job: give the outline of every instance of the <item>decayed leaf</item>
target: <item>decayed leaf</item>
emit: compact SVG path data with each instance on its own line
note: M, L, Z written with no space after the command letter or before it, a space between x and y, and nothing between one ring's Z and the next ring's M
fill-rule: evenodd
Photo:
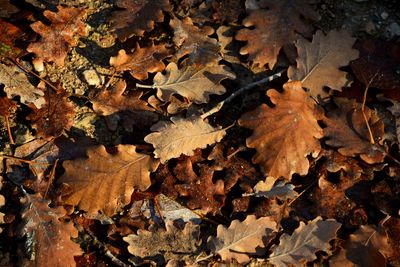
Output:
M12 98L15 96L20 96L21 103L28 105L31 103L35 105L38 109L44 104L45 100L43 97L44 93L42 90L38 89L31 84L23 71L16 66L8 66L0 63L0 83L4 84L4 90L7 94L8 98Z
M59 66L63 66L70 46L74 47L78 44L75 39L75 35L86 36L88 32L85 24L81 20L85 13L85 10L79 8L58 6L58 11L57 13L45 10L43 14L51 23L50 27L39 21L31 24L31 28L36 32L41 35L42 38L38 42L32 43L28 46L27 51L34 53L40 60L53 62Z
M208 145L218 142L224 137L226 133L225 129L215 128L206 122L200 117L183 118L171 117L171 122L160 121L151 127L152 133L148 135L143 140L152 144L155 149L154 153L156 158L160 158L161 162L164 163L170 159L179 157L181 154L188 155L193 155L193 151L197 148L204 148Z
M240 14L244 11L241 4L239 3L235 0L215 0L212 2L213 12L213 18L222 22L226 21L227 22L235 22L237 21Z
M230 72L226 66L215 64L204 66L199 69L192 66L188 66L183 69L179 70L175 63L170 63L166 69L166 74L157 73L154 79L154 86L158 89L157 96L164 101L169 101L172 94L179 94L198 104L209 102L209 95L214 94L220 95L225 93L225 88L219 83L225 79L235 79L236 77L234 73Z
M320 250L327 252L330 248L329 241L335 238L337 230L340 228L341 224L332 219L324 220L320 217L317 217L306 225L300 221L300 225L291 236L285 233L280 238L280 243L272 248L272 253L268 259L268 261L277 266L287 267L288 265L293 266L302 266L304 262L312 261L316 259L315 253Z
M124 71L128 70L133 77L139 80L144 80L148 78L148 73L153 73L163 71L165 67L164 63L161 60L168 56L168 51L164 44L157 45L151 44L153 45L149 47L145 47L141 48L138 43L136 46L135 51L131 54L128 55L123 49L119 51L117 56L110 58L110 65L115 67L116 71Z
M156 262L158 266L164 264L170 260L181 260L194 262L193 257L197 255L198 246L200 234L200 230L199 226L189 222L185 224L184 228L175 226L172 220L166 220L165 225L166 229L154 229L154 227L148 231L139 229L136 235L134 234L127 236L122 239L126 242L129 243L128 250L132 255L142 258L144 260L151 260Z
M0 116L6 117L10 116L11 113L15 112L16 108L17 108L17 104L12 100L6 97L0 97Z
M297 50L298 50L297 67L291 66L288 70L288 77L292 80L302 81L303 87L308 88L312 96L317 99L319 94L322 98L328 95L323 91L323 87L327 85L330 89L341 91L342 87L350 83L346 77L347 73L338 68L348 65L350 61L358 58L359 52L352 48L355 40L348 31L342 30L340 31L332 30L325 36L321 30L316 32L311 43L303 38L299 39L296 43Z
M0 0L0 17L4 17L8 18L13 14L19 11L19 9L10 3L9 0Z
M1 224L4 224L5 223L4 218L5 213L4 215L4 213L0 212L0 235L3 229L1 228ZM0 194L0 210L5 204L5 200L4 196ZM2 189L3 183L2 185L3 178L4 177L0 176L0 190Z
M20 39L26 35L21 29L10 23L2 19L0 19L0 57L7 57L16 58L20 56L20 54L24 53L21 49L17 48L15 44L16 40ZM0 3L0 13L1 11L1 5Z
M31 121L33 126L36 130L36 136L49 140L50 140L61 135L64 129L69 130L73 124L73 120L75 115L74 105L68 99L68 95L65 90L61 90L58 92L54 92L53 89L46 89L45 95L46 103L39 109L33 106L32 105L33 112L26 118Z
M158 162L153 160L150 156L135 152L135 146L131 145L118 145L114 154L108 153L105 147L101 145L87 150L87 158L83 159L69 160L63 163L65 171L59 182L68 184L73 192L64 197L65 204L76 205L81 209L89 213L89 215L94 215L100 210L105 214L110 216L130 202L132 193L136 189L143 191L147 189L151 184L150 177L150 172L154 171L158 166Z
M185 55L189 55L189 63L201 65L205 65L209 63L219 61L220 57L218 54L220 48L216 39L208 37L210 35L214 33L213 28L206 26L201 29L193 25L192 20L188 17L181 20L175 18L170 21L170 25L174 30L174 36L173 40L177 47L179 48L175 55L177 59L184 57Z
M117 0L116 5L124 10L114 11L111 17L112 26L115 30L116 34L121 41L124 41L128 38L134 35L141 36L146 31L151 31L154 27L155 22L162 22L164 19L163 11L167 12L171 11L173 7L169 2L169 0Z
M319 20L319 15L312 8L310 4L314 3L314 0L283 0L279 1L269 0L262 0L257 3L260 8L268 8L268 10L264 9L260 9L252 10L249 16L243 21L243 25L247 27L255 26L255 29L243 29L239 31L235 38L241 41L248 41L247 45L240 50L240 53L244 55L249 54L249 60L262 66L268 64L271 70L275 65L281 48L290 45L298 38L297 33L307 36L311 36L313 27L304 21L303 18L311 20Z
M338 150L343 156L355 156L359 155L366 163L375 163L382 162L384 158L384 152L375 145L370 144L369 134L361 109L361 104L355 102L355 100L350 100L343 98L336 98L335 102L340 108L328 112L324 122L327 126L324 130L324 134L329 139L325 142L331 146L340 148ZM383 123L379 118L376 113L367 107L365 107L365 112L376 143L380 145L383 141L384 127Z
M71 237L75 238L78 237L78 232L74 227L72 222L64 222L59 220L67 213L63 207L49 208L49 201L44 199L38 194L34 195L27 195L26 200L22 214L22 221L19 232L20 236L26 236L25 247L26 245L29 259L24 259L25 263L20 266L75 266L74 255L81 255L82 251L79 245L71 240Z
M237 260L238 263L243 264L250 261L249 255L262 255L265 251L265 247L275 235L277 228L276 222L275 222L268 217L264 217L257 219L254 215L250 215L242 222L236 220L232 221L231 225L227 228L220 224L217 229L217 237L210 237L208 240L208 246L212 252L221 256L222 260L229 263L233 259Z
M246 140L247 147L256 148L257 152L253 158L253 162L260 164L265 172L270 176L277 178L282 177L289 180L294 172L303 175L308 174L309 163L306 157L308 154L317 155L320 150L320 144L318 139L323 137L323 132L318 124L317 120L322 118L315 103L302 88L301 83L297 81L284 84L284 91L281 95L277 90L270 90L267 94L276 107L270 108L264 104L254 110L243 115L239 121L239 125L255 130L253 135Z
M255 196L260 197L273 198L277 198L283 200L292 199L298 196L298 194L294 189L294 185L290 184L285 184L285 182L283 181L277 181L276 178L271 177L267 177L266 182L262 181L258 182L254 188Z
M370 225L362 225L355 233L350 235L349 239L345 242L344 247L339 253L340 254L334 256L330 261L331 266L345 266L342 264L347 264L350 266L366 266L371 267L386 266L386 260L392 253L392 249L388 242L388 237L383 227L378 227Z
M395 119L396 129L396 133L397 141L400 142L400 102L396 101L392 100L393 106L392 106L387 109L391 112Z

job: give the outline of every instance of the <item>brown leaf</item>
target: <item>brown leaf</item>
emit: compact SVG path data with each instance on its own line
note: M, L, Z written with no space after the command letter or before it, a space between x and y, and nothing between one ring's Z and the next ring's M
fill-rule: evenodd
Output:
M84 211L88 212L89 216L95 215L100 210L108 216L112 215L130 202L131 196L135 189L143 191L147 189L151 184L150 177L150 172L154 171L158 166L158 162L153 160L150 156L135 152L135 146L131 145L118 145L115 149L115 154L108 153L105 147L101 145L88 149L86 159L67 160L63 164L65 171L64 175L60 178L59 182L68 184L71 188L73 192L63 197L66 204L77 206Z
M231 23L237 21L241 13L244 11L241 4L236 0L213 0L212 5L213 11L213 19L218 20L216 21L227 22Z
M258 2L258 7L267 9L259 9L251 10L249 16L243 20L244 27L256 27L253 29L243 29L239 30L235 38L240 41L248 41L247 45L240 50L241 55L249 54L249 60L262 66L268 63L270 70L275 66L280 51L282 47L284 48L291 44L298 38L297 33L307 36L311 36L313 28L303 18L315 21L319 19L318 13L311 8L310 4L314 3L314 0L283 0L279 1L269 0L263 0Z
M303 263L312 261L316 259L315 253L320 250L327 252L330 248L329 241L335 238L337 230L340 228L341 224L332 219L324 220L320 217L317 217L306 225L300 221L300 225L291 236L285 233L280 238L280 243L272 248L272 253L268 259L269 262L279 267L282 266L303 266Z
M37 109L35 106L31 106L33 112L26 118L31 121L33 129L36 129L36 136L48 140L50 140L61 135L64 130L69 130L73 124L73 120L75 115L74 105L68 99L68 94L65 90L61 90L55 93L53 89L47 89L45 92L45 96L46 102L41 109Z
M110 58L110 65L115 67L115 69L119 72L128 70L133 77L139 80L144 80L148 78L148 73L153 73L163 71L165 67L164 62L163 64L162 59L166 58L169 54L167 49L164 44L155 45L153 44L149 47L145 47L141 48L137 43L136 47L133 53L128 55L123 49L119 51L117 56Z
M11 15L18 12L19 10L19 9L10 3L9 0L0 0L0 17L4 17L7 18L11 17Z
M0 97L0 116L7 117L14 113L17 108L17 104L12 100L6 97Z
M122 42L134 35L141 36L146 32L153 30L155 22L162 22L164 19L163 11L167 12L172 11L173 6L169 2L169 0L117 0L116 5L123 10L114 11L110 20L117 36Z
M18 57L25 52L18 48L15 44L17 40L22 38L26 35L21 29L10 23L2 19L0 19L0 57L7 57L16 58ZM0 13L2 12L1 9L1 3L0 6Z
M261 165L263 169L268 175L276 178L283 177L289 180L294 172L303 175L308 174L309 163L306 157L309 154L315 155L319 153L320 149L319 139L323 137L323 132L316 121L322 118L314 101L303 90L300 82L289 82L284 85L284 91L281 95L277 90L270 90L267 94L276 106L271 108L264 104L252 111L245 114L240 118L239 125L255 130L253 135L246 139L247 146L251 148L256 148L257 152L253 158L253 162Z
M175 54L175 58L179 59L185 56L185 55L189 55L189 61L188 65L196 64L197 65L206 65L206 64L219 61L220 57L218 54L220 48L216 39L208 37L210 35L214 33L213 28L206 26L201 29L195 26L190 18L187 17L181 20L174 18L170 21L170 25L174 30L174 35L173 40L175 44L178 48L178 50Z
M341 91L342 87L350 83L346 77L347 73L338 68L348 65L350 61L358 58L359 52L352 48L355 40L348 31L342 30L340 31L332 30L325 36L321 30L316 32L311 43L303 38L299 39L296 43L297 50L298 50L297 67L291 66L288 70L288 77L292 80L302 81L302 85L310 90L310 93L316 100L319 96L324 97L328 94L323 91L323 87L327 85L330 89Z
M43 97L44 93L43 91L33 86L29 81L27 77L23 71L16 66L8 66L0 63L0 83L4 84L4 90L7 94L8 98L12 98L19 95L21 103L28 105L31 103L35 105L38 109L43 105L45 101Z
M329 138L326 142L328 145L339 148L338 152L345 156L351 156L353 157L358 155L366 162L371 164L374 163L382 162L385 156L384 152L376 145L372 145L370 142L368 130L361 111L361 104L355 102L355 101L342 98L336 98L335 101L338 106L338 108L328 112L326 117L323 121L327 126L324 130L324 135ZM380 145L383 141L384 127L383 123L379 118L376 113L367 107L365 107L365 112L376 143Z
M250 261L249 255L263 255L266 251L265 247L275 235L278 229L276 223L268 217L263 217L258 219L253 215L248 215L244 221L234 220L228 228L220 224L217 229L217 237L209 237L207 242L209 247L213 253L220 255L223 261L229 263L234 259L241 265Z
M59 66L63 66L70 46L73 47L77 45L75 38L77 35L84 36L88 34L85 24L81 20L85 14L85 10L79 8L58 6L58 12L52 12L48 10L44 11L43 15L51 22L50 26L45 25L40 21L31 24L31 28L40 35L42 38L37 42L29 44L27 51L35 53L39 60L55 62L54 63Z
M197 148L204 148L208 145L218 142L224 137L226 133L225 129L215 128L206 122L200 117L192 117L187 119L175 117L171 117L171 122L164 121L160 121L152 126L150 130L155 131L144 138L144 141L153 145L155 149L154 153L156 158L160 158L162 164L170 159L179 157L181 154L188 155L193 155L193 151Z
M158 266L165 264L169 260L180 260L194 262L194 256L198 255L198 250L200 234L200 230L199 226L189 222L185 223L184 227L175 226L172 220L166 220L165 225L166 229L161 228L157 229L154 227L148 231L139 229L137 233L127 236L122 239L126 242L129 243L128 250L132 255L142 258L144 260L148 259L156 262Z
M271 177L267 177L265 181L262 181L258 182L254 188L255 196L260 197L273 198L277 198L281 200L293 199L297 197L298 193L294 190L295 187L291 184L287 184L286 185L284 181L277 181L276 178Z
M172 94L178 94L198 104L209 102L209 95L214 94L220 95L226 92L225 87L220 84L220 82L225 79L235 79L236 77L234 73L230 72L228 67L214 63L198 68L192 66L188 66L180 70L175 63L170 63L166 69L166 74L157 73L154 79L154 86L158 89L157 96L164 101L169 101Z
M207 213L216 214L223 205L225 200L224 183L222 180L217 180L214 184L213 179L213 175L214 171L204 164L198 164L199 169L199 175L196 174L193 169L193 164L188 157L174 168L174 173L176 176L182 183L174 186L179 195L185 199L186 199L186 206L191 209L201 209L202 213L207 214Z
M20 236L26 236L25 245L29 254L27 259L24 259L24 264L20 266L75 266L74 255L81 255L82 251L79 245L71 240L71 237L75 238L78 237L78 232L74 227L72 222L64 222L59 220L67 213L63 207L49 208L49 201L43 198L39 194L34 195L27 195L22 213L22 221L19 232Z
M1 226L1 225L5 223L4 218L5 214L1 212L0 213L0 235L3 230ZM5 204L5 200L4 196L0 194L0 210ZM3 183L3 178L4 177L0 176L0 190L2 189Z

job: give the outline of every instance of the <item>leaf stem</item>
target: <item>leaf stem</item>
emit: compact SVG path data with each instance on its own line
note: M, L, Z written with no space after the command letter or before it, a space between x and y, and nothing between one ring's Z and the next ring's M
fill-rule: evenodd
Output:
M157 87L154 85L148 85L140 84L136 83L136 87L139 88L147 88L154 89Z
M368 119L365 113L365 107L367 95L369 87L369 84L367 84L365 89L363 97L363 101L361 109L362 111L363 117L367 127L369 135L370 142L372 145L375 144L374 137L371 128L369 124Z
M8 135L10 142L10 144L14 145L15 144L11 131L10 127L9 120L8 116L4 116L5 118L6 126Z

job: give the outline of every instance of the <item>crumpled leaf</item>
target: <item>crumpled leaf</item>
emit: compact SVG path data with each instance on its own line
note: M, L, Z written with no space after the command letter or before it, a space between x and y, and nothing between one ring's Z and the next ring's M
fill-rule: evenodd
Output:
M258 182L254 188L255 196L259 197L272 198L277 198L281 200L293 199L298 196L298 192L294 191L295 186L291 184L287 184L283 181L277 181L275 178L271 177L267 177L265 181L262 181Z
M200 117L181 118L175 117L171 117L171 122L164 121L160 121L152 126L151 129L153 132L145 137L144 141L153 145L155 149L154 153L156 158L160 158L161 163L164 163L170 159L179 157L181 154L188 155L193 155L193 151L197 148L204 148L208 145L218 142L224 137L226 133L225 129L215 128L206 122Z
M213 14L213 18L216 20L223 22L225 21L230 23L235 22L236 22L243 11L244 11L241 4L236 1L238 0L215 0L212 2Z
M172 11L172 6L169 2L169 0L117 0L116 5L124 10L114 11L110 20L117 36L122 42L134 35L142 36L144 32L151 31L154 27L155 22L162 22L164 19L163 11L167 12Z
M50 26L45 25L40 21L31 24L31 28L40 35L42 38L37 42L29 44L27 51L34 53L40 61L50 61L59 66L63 66L70 46L75 47L77 43L75 36L79 35L85 37L88 33L86 26L81 20L85 14L85 10L79 8L58 6L58 12L52 12L48 10L44 11L43 15L51 22Z
M14 111L15 113L16 107L17 109L17 104L12 100L6 97L0 97L0 116L6 117L10 116Z
M340 91L343 86L351 84L346 77L347 73L338 68L348 65L350 61L358 58L359 52L352 48L355 41L350 32L343 30L340 31L332 30L325 36L321 30L316 32L311 43L302 37L295 43L298 51L297 66L295 67L291 66L288 70L288 77L292 80L297 80L302 82L302 86L309 89L312 96L317 100L319 95L324 98L327 94L322 87L327 86L332 89Z
M194 262L194 257L198 254L198 250L200 234L200 227L190 222L184 224L184 227L175 226L172 220L166 220L165 225L166 230L162 228L156 229L153 227L148 231L139 229L136 235L134 233L123 238L125 242L129 243L128 250L132 255L142 258L144 260L151 260L156 262L158 266L164 264L170 260L181 260Z
M225 79L235 79L236 77L234 73L230 72L226 66L215 64L205 66L198 68L192 66L188 66L180 70L175 63L170 63L166 69L166 74L157 73L153 80L154 86L158 89L157 96L164 101L169 101L169 100L173 94L178 94L189 99L197 104L206 103L209 101L209 95L214 94L220 95L226 92L225 87L220 84L220 82Z
M39 109L45 102L44 95L43 91L35 87L31 84L23 71L16 66L8 66L0 63L0 83L4 84L4 90L7 94L8 98L12 98L15 96L20 96L21 103L28 105L31 103L35 105Z
M48 140L50 140L61 135L64 130L69 130L73 124L73 120L75 115L74 105L68 99L68 93L63 89L56 93L53 89L47 89L45 92L46 103L39 109L33 106L30 108L34 111L26 117L31 121L33 129L36 129L36 136Z
M297 39L299 33L307 37L311 36L313 27L306 22L303 18L313 21L319 20L319 16L317 12L313 10L310 4L314 3L314 0L282 0L278 1L270 0L262 0L257 2L259 9L250 10L250 15L244 19L243 24L246 27L254 26L254 29L243 29L239 30L235 38L240 41L248 41L247 45L240 50L241 55L249 55L249 60L256 64L263 65L268 64L271 70L275 65L281 48L285 48Z
M11 15L19 11L19 9L10 3L9 0L0 0L0 17L4 17L7 18L11 17Z
M257 152L253 159L254 163L260 164L266 174L275 178L283 177L289 180L294 172L303 175L308 174L309 163L306 157L309 153L315 156L320 152L320 144L318 140L323 137L323 132L317 121L322 118L318 108L315 103L302 88L301 83L297 81L284 84L284 91L282 94L275 90L269 90L267 94L276 106L274 108L270 108L265 104L243 115L239 120L239 125L254 130L253 135L246 139L247 146L251 148L256 148Z
M150 156L135 152L135 146L131 145L118 145L115 149L115 153L110 154L103 145L88 148L87 158L64 161L63 165L65 172L58 182L68 184L73 191L63 197L65 204L77 206L82 210L88 212L89 216L95 215L99 210L108 216L115 214L118 210L129 203L134 190L139 190L144 191L151 185L150 176L150 172L154 171L158 165L158 161L153 160Z
M317 217L306 225L300 221L300 225L291 236L285 233L280 238L280 244L272 247L272 253L268 259L269 262L279 267L294 266L303 266L303 263L312 261L316 259L315 253L318 251L322 251L329 252L330 246L329 241L335 238L337 230L341 227L341 224L332 219L322 220L322 217Z
M345 156L351 156L353 157L359 155L361 159L370 164L375 163L382 162L385 156L383 151L370 143L369 134L361 109L361 104L354 102L356 101L343 98L336 98L335 102L339 107L336 109L327 112L327 116L323 121L327 126L324 130L324 135L329 139L325 141L328 145L339 148L338 152ZM375 112L365 106L365 113L372 131L376 144L382 144L383 141L384 127L383 123Z
M74 255L81 255L82 251L79 245L70 239L78 237L78 232L74 227L72 222L66 222L59 220L66 214L66 210L61 206L53 208L48 207L50 201L42 198L40 194L34 195L27 195L25 201L22 213L22 222L19 227L19 236L26 236L25 246L27 247L28 258L23 260L24 262L21 266L76 266L74 258Z
M175 54L175 58L179 59L187 55L189 56L187 65L205 65L209 63L217 62L220 60L220 56L218 54L220 48L217 40L213 38L207 37L215 32L212 27L206 26L202 27L201 29L195 26L192 21L189 17L185 17L185 18L181 20L174 18L170 21L170 25L174 30L174 35L173 40L175 44L178 48L178 50Z
M16 41L25 37L26 37L26 33L18 27L2 19L0 19L0 58L3 57L17 58L21 56L26 53L26 52L16 46ZM1 13L1 9L0 7L0 11Z
M244 221L234 220L227 229L224 225L218 225L217 232L217 237L209 237L207 242L209 247L213 253L220 255L223 261L229 263L234 259L241 265L250 261L249 255L263 255L266 251L265 247L272 239L274 237L277 230L277 224L268 217L263 217L258 219L253 215L248 215Z
M152 73L159 72L164 70L165 66L162 60L168 56L168 51L164 44L155 45L153 44L149 47L145 47L141 48L137 43L133 54L126 54L126 51L122 49L119 51L117 56L110 58L110 65L115 67L115 69L119 72L128 70L133 77L139 80L144 80L148 78L148 73Z

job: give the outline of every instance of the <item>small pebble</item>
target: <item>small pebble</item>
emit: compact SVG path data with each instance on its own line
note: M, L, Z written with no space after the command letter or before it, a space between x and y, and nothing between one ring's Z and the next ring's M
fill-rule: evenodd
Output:
M389 27L389 31L390 31L392 36L400 36L400 25L396 22L394 22L390 24Z
M102 80L103 80L95 70L91 69L89 70L85 70L83 73L83 75L87 83L90 85L96 86L102 84Z
M389 16L390 15L386 12L382 12L380 16L381 16L382 19L386 20Z

